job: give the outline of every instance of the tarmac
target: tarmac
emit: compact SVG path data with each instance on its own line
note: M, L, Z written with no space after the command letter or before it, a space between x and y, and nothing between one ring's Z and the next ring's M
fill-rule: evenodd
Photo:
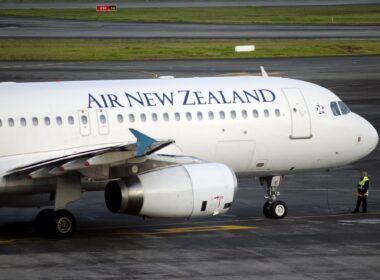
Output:
M72 38L81 39L111 38L118 39L380 39L380 25L311 25L299 24L295 25L283 24L222 24L186 23L138 22L116 21L74 20L23 17L10 17L4 16L0 18L0 38L47 38L68 39Z
M287 218L280 220L265 219L262 214L264 192L255 178L239 178L239 188L237 198L230 212L225 215L207 219L175 220L165 219L153 220L111 213L106 209L102 192L85 193L83 199L69 205L68 209L74 213L78 222L78 233L68 240L56 240L39 238L33 231L33 221L38 209L0 209L0 279L170 279L368 279L378 279L380 254L380 192L379 186L380 148L378 147L371 155L361 161L345 167L287 176L282 186L280 199L287 203L289 212ZM37 81L107 79L152 78L162 75L172 75L178 77L244 75L249 74L258 75L259 66L264 65L269 75L295 78L312 82L331 89L348 104L351 109L369 120L380 132L380 56L302 58L174 61L62 62L0 62L0 81ZM353 194L362 169L368 170L371 179L368 214L351 214L356 199Z
M327 5L369 5L380 4L380 0L300 0L273 0L269 1L265 0L238 0L234 1L228 0L221 0L217 1L213 0L194 1L188 0L182 0L178 1L172 0L146 0L142 1L136 0L125 1L111 0L99 2L89 0L67 1L62 1L58 0L52 1L40 1L33 2L18 0L16 1L0 3L0 8L38 9L55 8L95 8L96 5L103 4L116 4L118 8L155 8L182 7L180 8L189 7L225 7L248 6L304 6Z

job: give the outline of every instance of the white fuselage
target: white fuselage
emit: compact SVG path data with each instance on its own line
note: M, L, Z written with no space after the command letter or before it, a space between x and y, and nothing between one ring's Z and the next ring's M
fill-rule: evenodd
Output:
M225 163L239 174L250 174L256 176L281 175L299 171L340 166L357 160L369 154L377 146L378 138L376 130L362 117L338 108L338 114L334 115L331 105L341 100L330 91L314 84L290 79L267 77L225 77L219 78L163 79L141 80L60 82L38 83L0 83L0 177L13 168L44 160L117 143L134 142L134 138L128 128L134 128L157 139L173 139L176 143L158 153L163 154L178 154L198 157L208 161ZM4 179L0 181L0 192L17 192L17 186Z

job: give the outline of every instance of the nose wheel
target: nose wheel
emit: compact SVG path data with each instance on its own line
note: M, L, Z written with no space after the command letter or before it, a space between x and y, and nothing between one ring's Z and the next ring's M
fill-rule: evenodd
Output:
M270 218L276 219L280 219L284 218L287 214L287 207L286 203L276 199L281 193L277 191L282 181L282 176L275 176L271 177L264 177L259 179L266 192L266 196L265 197L267 200L263 207L263 212L265 217Z
M264 204L263 208L263 212L265 217L270 218L276 219L280 219L284 218L287 214L287 206L285 202L281 201L276 201L271 203L268 201Z

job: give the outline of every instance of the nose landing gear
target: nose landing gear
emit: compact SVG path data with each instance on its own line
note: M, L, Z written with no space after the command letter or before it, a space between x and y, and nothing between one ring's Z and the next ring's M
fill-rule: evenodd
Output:
M274 176L272 177L261 177L260 180L261 185L265 188L266 193L265 197L267 200L263 207L263 212L265 217L269 218L280 219L284 218L287 214L287 207L286 203L277 199L281 192L278 192L278 188L282 182L283 176Z

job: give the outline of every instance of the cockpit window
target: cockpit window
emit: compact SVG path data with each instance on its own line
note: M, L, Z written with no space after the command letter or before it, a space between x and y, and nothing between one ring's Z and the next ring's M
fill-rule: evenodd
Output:
M334 116L338 116L341 115L338 105L336 102L331 102L330 105L332 111L334 115Z
M343 101L338 101L338 104L341 111L343 115L345 115L351 112L347 105L342 102Z

